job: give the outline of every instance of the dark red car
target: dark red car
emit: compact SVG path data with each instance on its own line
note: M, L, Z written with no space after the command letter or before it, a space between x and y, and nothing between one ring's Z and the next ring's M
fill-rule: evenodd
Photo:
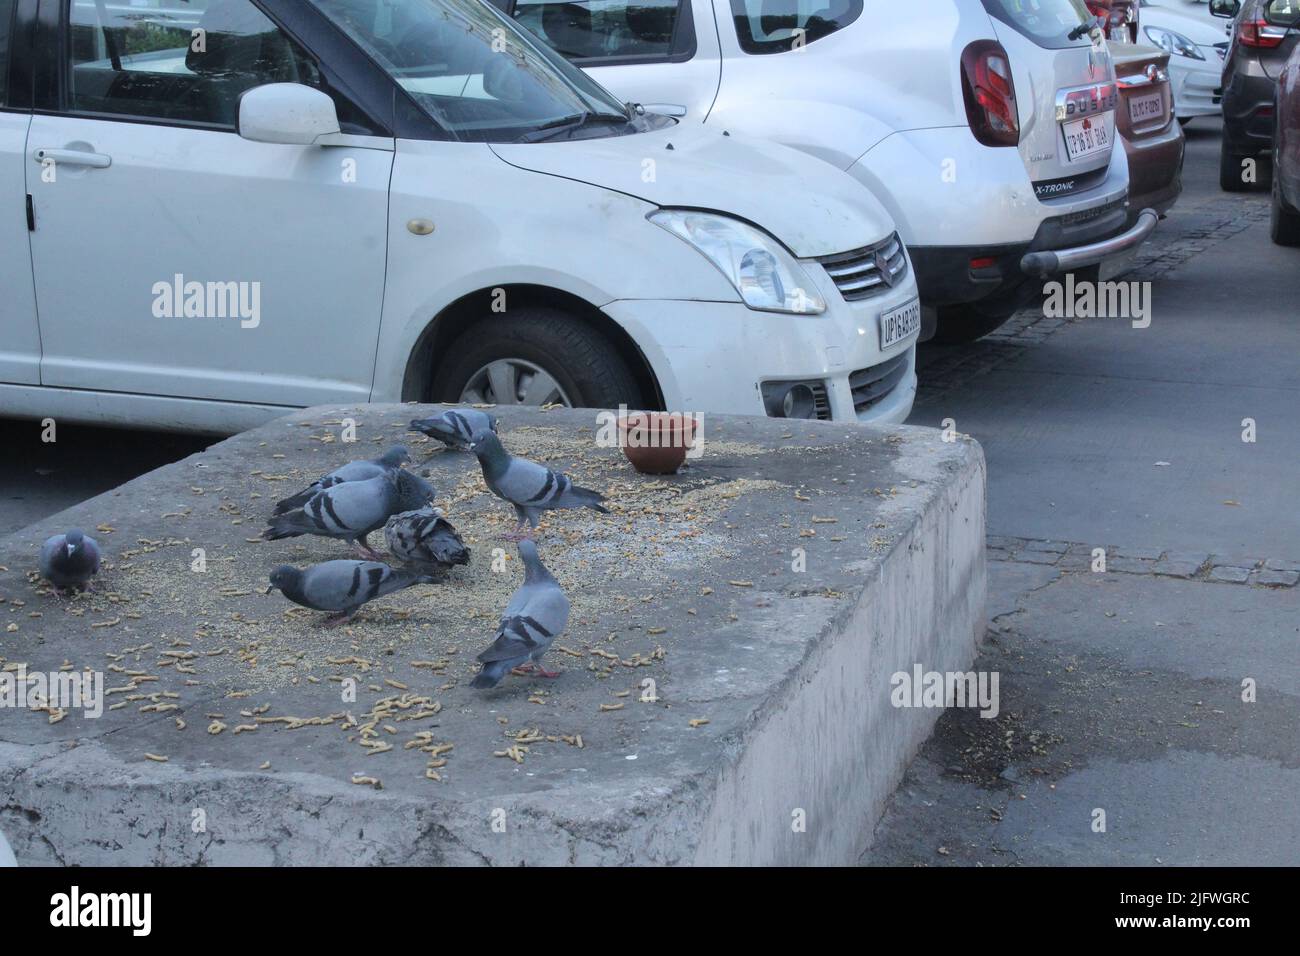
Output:
M1116 114L1116 124L1125 148L1130 168L1130 199L1131 218L1136 218L1137 211L1149 207L1164 215L1180 194L1185 142L1181 125L1175 121L1174 106L1168 71L1169 53L1159 48L1110 40L1109 45L1116 72L1120 101Z
M1300 246L1300 44L1296 44L1279 77L1277 86L1273 145L1273 165L1271 235L1275 243L1288 246Z

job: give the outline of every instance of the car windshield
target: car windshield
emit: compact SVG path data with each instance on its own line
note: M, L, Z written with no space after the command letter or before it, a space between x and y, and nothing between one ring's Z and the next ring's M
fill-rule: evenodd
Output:
M1043 48L1061 48L1089 42L1087 35L1075 31L1083 25L1097 19L1088 9L1084 0L984 0L984 6L990 15L1012 27Z
M451 136L465 141L508 142L547 139L575 135L609 135L641 128L622 104L582 72L482 0L310 0L357 43Z

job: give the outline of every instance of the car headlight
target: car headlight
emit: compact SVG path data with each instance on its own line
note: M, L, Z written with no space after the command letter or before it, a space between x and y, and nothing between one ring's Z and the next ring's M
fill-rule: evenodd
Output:
M1205 56L1191 40L1183 35L1173 31L1163 29L1153 26L1146 26L1144 30L1147 36L1153 43L1171 53L1199 60L1205 60Z
M793 256L771 237L751 225L722 215L686 210L663 209L653 212L646 218L685 241L711 261L734 286L746 305L753 310L790 313L817 314L825 312L826 306L807 274Z

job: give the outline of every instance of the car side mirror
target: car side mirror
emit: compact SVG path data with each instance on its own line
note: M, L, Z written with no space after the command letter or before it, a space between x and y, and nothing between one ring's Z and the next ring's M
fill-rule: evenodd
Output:
M1217 17L1230 18L1234 18L1239 11L1241 6L1240 0L1210 0L1209 6L1211 14Z
M321 144L322 138L341 132L335 104L327 94L302 84L292 83L272 83L249 89L240 97L237 130L242 138L257 142L307 146Z

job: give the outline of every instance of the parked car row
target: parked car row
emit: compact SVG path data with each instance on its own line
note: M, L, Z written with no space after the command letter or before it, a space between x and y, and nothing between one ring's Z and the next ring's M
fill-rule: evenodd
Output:
M1091 274L1143 242L1178 189L1166 67L1148 52L1124 52L1124 79L1083 0L916 0L907 10L866 0L495 0L325 0L0 0L0 280L10 306L0 358L0 413L228 432L307 404L410 400L651 407L849 421L903 421L916 391L915 352L924 316L942 341L967 341L989 332L1040 291L1043 278L1069 271ZM1164 156L1166 180L1131 180L1129 156Z

